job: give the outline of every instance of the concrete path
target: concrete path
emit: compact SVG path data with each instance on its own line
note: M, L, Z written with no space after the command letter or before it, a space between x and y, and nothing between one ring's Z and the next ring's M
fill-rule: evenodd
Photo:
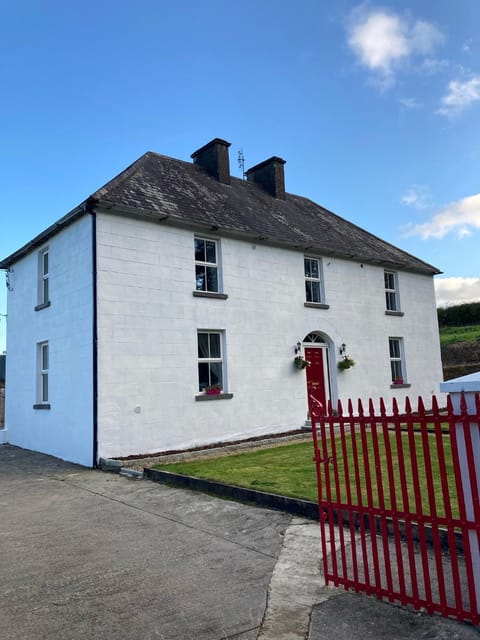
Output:
M326 586L320 567L320 535L318 523L294 518L285 532L283 545L270 582L266 613L258 636L259 640L339 640L351 640L356 637L365 640L416 640L421 637L433 640L479 640L480 630L471 626L437 616L429 615L380 601L375 598Z
M258 636L258 640L303 640L307 635L313 605L328 598L324 580L320 573L320 540L319 524L299 518L293 518L285 533L283 545L270 582L266 613Z
M265 612L267 589L291 517L285 514L249 507L200 494L86 469L2 444L0 453L0 640L39 640L142 639L255 640Z

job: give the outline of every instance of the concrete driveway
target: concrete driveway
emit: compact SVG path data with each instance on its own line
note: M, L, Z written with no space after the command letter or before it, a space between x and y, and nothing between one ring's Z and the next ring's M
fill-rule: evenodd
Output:
M2 640L31 639L68 640L91 639L222 639L252 640L257 637L265 611L268 585L291 517L285 514L241 505L208 496L90 470L45 456L2 444L0 452L0 636Z

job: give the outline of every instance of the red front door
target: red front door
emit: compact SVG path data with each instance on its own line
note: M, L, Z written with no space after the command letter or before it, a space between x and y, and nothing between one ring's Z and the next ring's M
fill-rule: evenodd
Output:
M328 365L327 360L327 349L318 347L314 348L305 347L305 358L310 364L306 369L307 391L309 414L311 416L311 395L326 408L329 397Z

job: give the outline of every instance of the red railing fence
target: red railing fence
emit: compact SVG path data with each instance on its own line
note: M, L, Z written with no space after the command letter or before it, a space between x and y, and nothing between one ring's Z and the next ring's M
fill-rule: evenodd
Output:
M432 397L431 408L427 411L420 397L415 412L407 398L402 414L393 399L391 412L387 413L384 401L380 400L378 409L369 401L367 412L359 400L356 413L350 400L346 413L340 402L336 410L317 404L312 414L312 430L317 475L323 569L326 582L372 595L429 612L449 616L478 625L480 617L480 397L476 393L473 407L468 410L464 395L455 409L449 395L446 409L440 410L436 397Z

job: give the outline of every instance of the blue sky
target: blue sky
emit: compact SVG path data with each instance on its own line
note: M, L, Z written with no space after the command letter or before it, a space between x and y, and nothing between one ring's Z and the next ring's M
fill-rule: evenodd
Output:
M435 279L439 304L480 299L478 247L480 236L480 2L476 0L425 0L358 3L350 0L231 0L113 1L17 0L0 7L1 155L0 257L7 256L75 206L148 149L188 161L192 152L216 136L231 141L231 173L240 177L236 156L242 148L247 168L275 154L286 159L286 190L312 199L371 232L442 269L443 275ZM0 353L5 347L5 318L0 315ZM0 286L0 314L6 314L6 288Z

